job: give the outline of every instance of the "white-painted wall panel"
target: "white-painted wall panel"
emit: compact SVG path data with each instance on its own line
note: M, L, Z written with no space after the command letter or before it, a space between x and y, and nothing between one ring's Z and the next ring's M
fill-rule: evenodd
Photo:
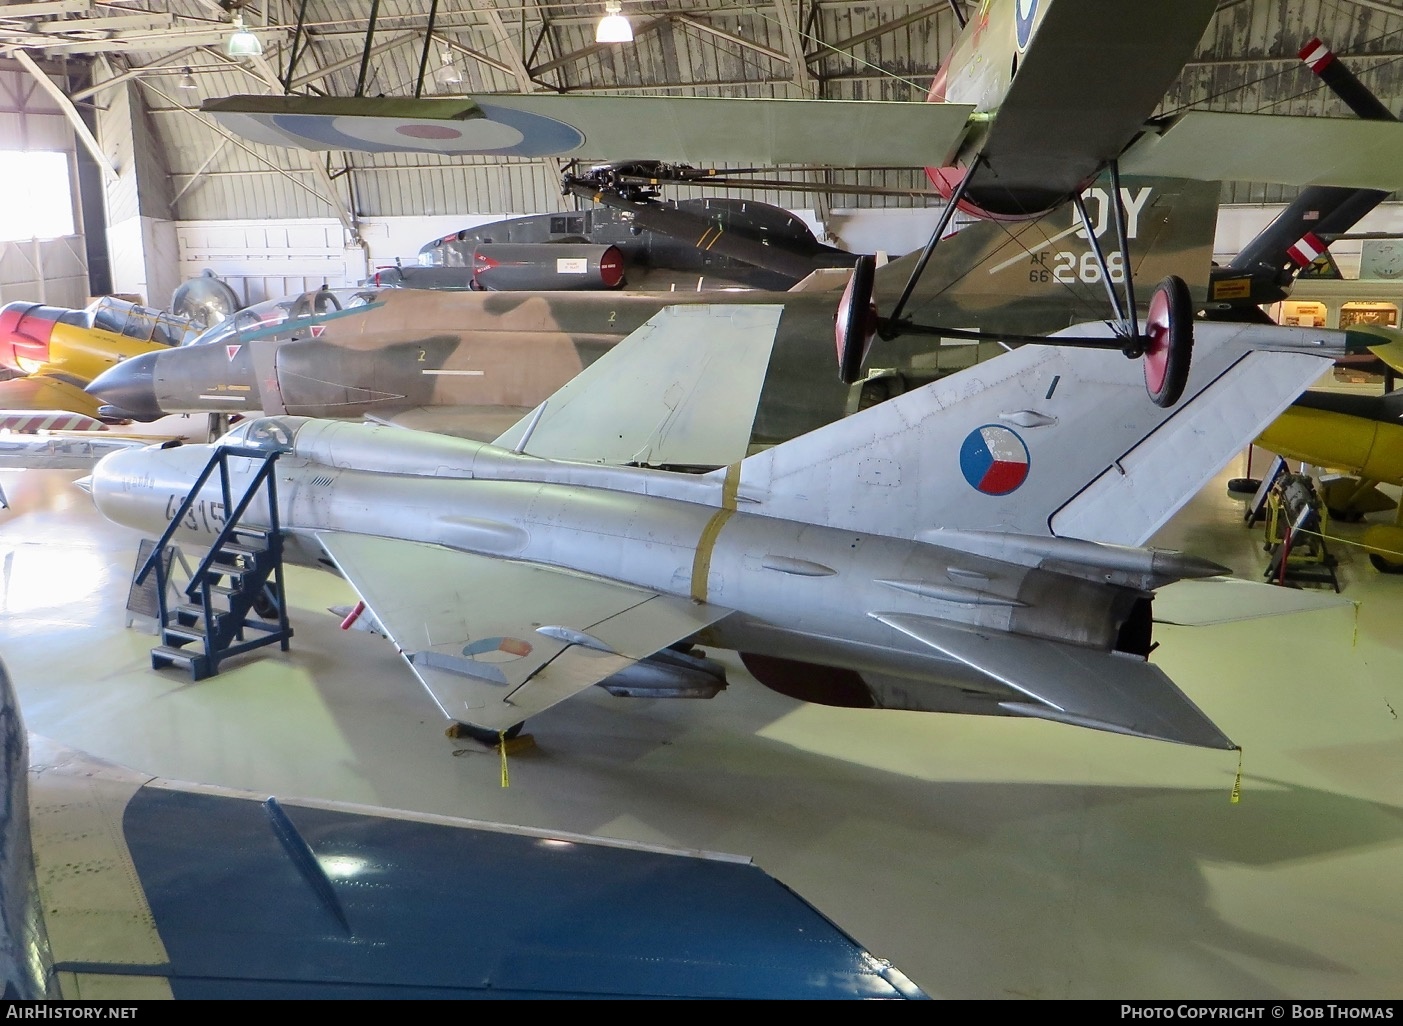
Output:
M344 231L339 222L328 219L273 223L257 221L179 222L175 225L177 278L182 282L209 269L232 287L245 305L307 291L326 283L334 287L359 283L368 275L366 254L360 247L346 247Z
M67 307L82 307L88 303L88 284L86 262L82 239L77 235L59 239L0 242L0 304L15 301L35 302Z
M0 242L0 302L19 300L80 308L87 303L89 291L84 236L77 234L56 239ZM57 151L69 154L70 183L75 206L74 225L83 224L76 208L77 184L73 154L76 148L72 126L58 105L25 68L10 60L0 60L0 149ZM23 193L6 196L5 203L24 202Z
M17 150L54 150L67 152L73 149L72 129L61 108L24 67L11 60L0 59L0 149Z
M0 149L13 150L70 151L72 139L72 129L66 118L59 112L32 112L24 114L8 111L0 114Z
M132 216L108 225L107 229L110 272L114 293L140 296L143 303L160 306L160 297L148 295L148 275L141 218Z
M178 235L174 222L166 219L142 218L143 235L147 260L146 264L148 278L145 295L150 305L160 309L169 309L175 289L185 280L179 276L179 250Z
M367 246L372 267L391 266L397 259L408 265L415 263L421 247L431 241L461 230L475 227L505 218L524 216L519 213L404 217L367 219L362 224L362 237Z

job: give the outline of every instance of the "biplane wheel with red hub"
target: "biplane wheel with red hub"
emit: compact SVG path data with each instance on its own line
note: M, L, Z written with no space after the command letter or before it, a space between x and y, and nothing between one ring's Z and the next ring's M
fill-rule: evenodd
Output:
M1178 276L1168 276L1157 285L1151 298L1145 324L1144 339L1143 368L1147 390L1154 403L1163 408L1172 407L1180 398L1188 380L1193 340L1193 313L1192 302L1187 284Z
M876 260L871 254L857 257L851 278L840 299L835 320L835 340L841 382L851 384L857 381L878 327L878 314L872 299L875 278Z

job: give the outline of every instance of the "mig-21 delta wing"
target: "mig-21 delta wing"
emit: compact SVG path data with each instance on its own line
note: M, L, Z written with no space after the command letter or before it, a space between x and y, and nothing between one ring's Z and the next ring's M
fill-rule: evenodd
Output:
M286 417L247 421L222 440L234 487L242 488L273 455L278 519L256 495L241 524L254 531L279 523L289 559L339 569L449 719L476 736L494 738L593 684L627 696L706 697L721 689L725 671L691 649L696 643L736 650L760 682L805 700L839 705L1032 717L1217 749L1233 744L1150 660L1154 589L1179 579L1216 576L1225 569L1185 554L1136 548L1355 340L1347 332L1205 323L1183 399L1170 411L1150 402L1140 368L1116 355L1056 344L1023 346L705 476L532 455L555 399L497 445L379 425ZM570 430L637 452L735 382L679 367L661 344L683 326L691 346L776 311L747 305L691 305L666 309L590 369L615 387L562 397ZM98 509L112 521L175 541L214 545L229 497L216 480L190 491L220 447L198 445L114 453L96 465L88 485ZM622 409L629 396L650 397L646 414ZM1072 337L1113 328L1073 325ZM155 666L177 661L156 649Z

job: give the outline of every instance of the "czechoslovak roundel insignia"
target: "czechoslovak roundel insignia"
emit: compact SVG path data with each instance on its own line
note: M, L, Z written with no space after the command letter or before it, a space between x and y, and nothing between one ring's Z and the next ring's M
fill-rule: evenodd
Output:
M1026 444L1014 431L999 425L985 425L970 433L963 442L960 452L960 468L967 482L982 493L996 496L1008 494L1021 486L1028 476L1030 459Z

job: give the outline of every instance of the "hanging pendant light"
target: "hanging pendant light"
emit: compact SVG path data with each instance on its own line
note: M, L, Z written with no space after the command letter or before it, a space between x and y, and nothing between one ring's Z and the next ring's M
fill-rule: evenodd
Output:
M223 50L226 56L238 59L262 56L263 48L257 36L245 26L241 13L236 13L234 20L234 32L226 39Z
M598 23L596 31L596 43L614 43L631 42L634 38L631 23L621 12L620 0L608 0L605 4L606 14Z
M455 57L450 49L445 48L441 55L441 66L435 73L435 77L438 83L443 86L456 86L462 82L462 76L456 65Z

